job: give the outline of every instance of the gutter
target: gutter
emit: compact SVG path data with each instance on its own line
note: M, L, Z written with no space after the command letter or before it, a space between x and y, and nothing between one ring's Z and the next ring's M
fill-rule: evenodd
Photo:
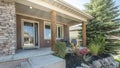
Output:
M94 17L89 14L86 13L75 7L68 3L63 0L53 0L56 1L58 3L59 3L71 9L84 16L88 19L93 19Z

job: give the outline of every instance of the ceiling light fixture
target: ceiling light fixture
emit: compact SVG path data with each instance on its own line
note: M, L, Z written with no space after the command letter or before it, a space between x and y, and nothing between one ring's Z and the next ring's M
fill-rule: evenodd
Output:
M29 8L31 9L34 8L30 6Z

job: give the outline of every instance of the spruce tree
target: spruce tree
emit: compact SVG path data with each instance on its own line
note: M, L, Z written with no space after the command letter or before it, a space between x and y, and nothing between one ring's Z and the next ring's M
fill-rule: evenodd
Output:
M89 3L85 5L86 7L86 12L90 14L95 18L91 20L90 20L87 25L87 42L88 46L89 44L97 35L101 34L106 38L106 42L105 51L107 53L116 53L118 48L120 49L120 47L117 46L120 46L120 41L117 40L119 39L114 39L110 37L113 36L120 36L120 30L118 30L120 26L120 20L119 16L120 14L118 8L120 6L116 6L114 1L112 0L91 0L90 3Z

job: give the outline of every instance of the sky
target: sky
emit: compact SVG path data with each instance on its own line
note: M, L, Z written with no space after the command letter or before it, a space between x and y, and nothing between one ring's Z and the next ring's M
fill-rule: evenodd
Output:
M84 4L91 2L89 1L91 0L64 0L77 8L81 9L79 10L84 10L85 9Z
M85 4L90 2L90 0L63 0L65 1L72 5L81 10L85 10L84 4L85 6ZM113 0L115 1L115 5L119 6L119 8L118 8L120 11L120 0ZM120 16L117 17L120 18Z
M85 6L85 4L90 2L90 0L63 0L65 1L80 9L81 10L85 10L84 4ZM120 5L120 0L113 0L116 1L116 5ZM119 9L120 11L120 6Z

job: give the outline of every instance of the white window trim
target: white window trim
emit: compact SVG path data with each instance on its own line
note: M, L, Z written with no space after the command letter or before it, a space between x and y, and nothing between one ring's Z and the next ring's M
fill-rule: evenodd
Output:
M46 35L45 29L45 25L50 25L50 34L51 32L51 26L50 21L44 21L44 39L48 40L46 39L50 40L52 38L45 38L45 33Z
M64 39L64 28L62 24L58 24L56 25L57 33L56 39ZM50 33L51 31L51 25L50 21L44 21L44 39L49 40L52 38L45 38L45 33L46 35L45 30L45 25L50 25ZM62 27L62 38L58 38L58 26Z

